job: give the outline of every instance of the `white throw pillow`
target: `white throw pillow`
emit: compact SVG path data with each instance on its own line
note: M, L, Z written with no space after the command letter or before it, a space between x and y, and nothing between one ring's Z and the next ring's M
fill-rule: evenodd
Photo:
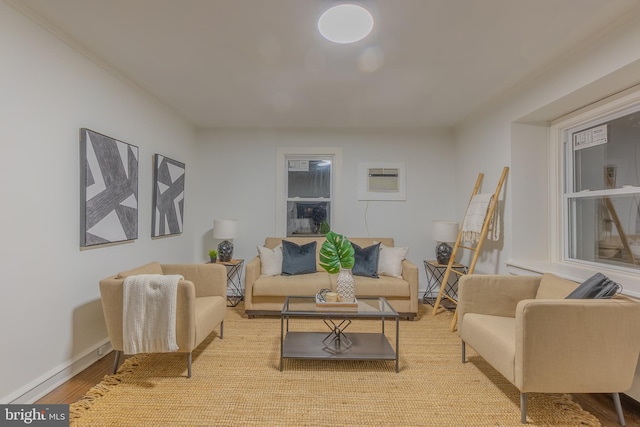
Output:
M281 275L282 271L283 255L282 249L282 245L278 245L273 249L257 246L261 262L261 275L272 276Z
M389 247L382 244L380 246L380 250L377 273L380 275L390 276L400 278L402 277L402 262L405 258L408 251L408 247Z

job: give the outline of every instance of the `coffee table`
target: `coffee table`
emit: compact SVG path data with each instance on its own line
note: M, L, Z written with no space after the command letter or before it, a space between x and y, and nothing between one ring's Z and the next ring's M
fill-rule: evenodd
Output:
M399 315L384 297L357 298L357 306L351 307L317 305L315 296L287 296L281 314L281 347L280 370L282 372L284 359L363 360L395 360L395 371L399 373ZM324 332L290 331L290 320L297 318L315 318L322 319L327 327ZM364 319L367 318L377 318L381 320L381 332L349 332L348 328L353 319ZM386 318L395 319L395 350L391 345L385 334L385 322Z

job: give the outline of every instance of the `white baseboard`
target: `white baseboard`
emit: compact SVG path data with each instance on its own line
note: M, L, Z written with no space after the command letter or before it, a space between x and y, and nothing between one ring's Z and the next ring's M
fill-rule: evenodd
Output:
M107 338L83 354L76 357L67 362L60 365L39 377L12 393L2 398L0 403L5 404L31 404L56 388L112 351L111 343Z

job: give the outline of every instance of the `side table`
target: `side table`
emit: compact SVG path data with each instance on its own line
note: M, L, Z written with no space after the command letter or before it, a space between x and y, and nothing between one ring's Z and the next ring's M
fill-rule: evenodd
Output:
M440 264L435 260L423 260L428 283L426 291L423 296L423 303L433 306L441 287L442 282L448 266L445 264ZM457 300L457 285L460 275L456 274L451 274L444 290L445 294L454 299ZM467 266L456 262L453 262L452 268L466 274L467 272ZM450 302L447 298L442 298L441 303L446 309L455 309L455 305L448 306L444 305ZM435 296L431 295L435 292Z
M227 295L227 306L234 307L238 305L240 301L244 301L244 288L242 285L242 268L244 263L244 259L233 259L227 262L216 261L217 263L225 266L227 270L227 286L228 290Z

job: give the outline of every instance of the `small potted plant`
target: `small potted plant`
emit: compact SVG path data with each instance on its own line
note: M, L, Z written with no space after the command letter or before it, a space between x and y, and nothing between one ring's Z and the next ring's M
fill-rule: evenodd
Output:
M348 239L344 236L331 231L326 232L326 240L322 245L319 252L319 256L320 266L324 268L330 274L338 274L336 290L342 302L353 302L355 299L355 284L353 276L351 272L355 262L355 256L353 247Z
M209 254L210 259L211 263L216 263L217 257L217 250L211 249L213 250L209 250L208 254Z

